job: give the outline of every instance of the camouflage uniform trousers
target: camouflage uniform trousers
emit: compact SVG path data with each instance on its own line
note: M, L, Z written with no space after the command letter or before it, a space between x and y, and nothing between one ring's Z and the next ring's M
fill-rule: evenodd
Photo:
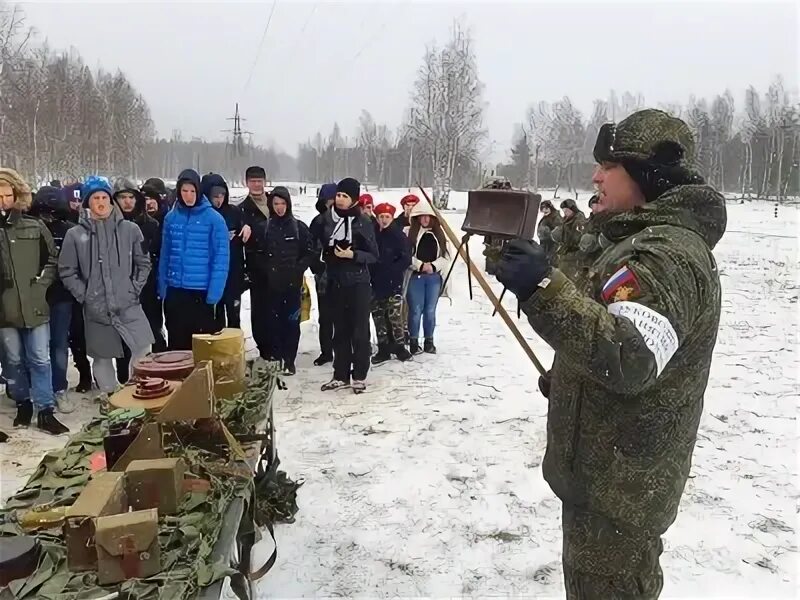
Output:
M663 577L659 562L663 547L660 537L638 530L619 530L611 521L600 515L564 505L562 511L563 549L563 567L567 600L654 600L658 598L663 586Z
M403 318L403 307L405 304L400 294L396 294L387 298L379 299L373 299L372 304L371 311L376 330L379 345L382 346L398 343L403 344L408 320Z

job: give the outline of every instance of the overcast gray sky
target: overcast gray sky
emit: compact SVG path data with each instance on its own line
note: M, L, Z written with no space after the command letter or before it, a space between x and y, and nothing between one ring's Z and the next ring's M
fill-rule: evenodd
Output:
M797 90L800 17L796 2L657 2L645 0L634 2L351 2L345 3L278 0L250 85L245 87L273 2L104 2L25 2L29 21L54 48L76 47L89 65L123 70L148 100L159 134L167 137L174 128L189 136L220 139L237 100L257 143L274 143L294 155L298 143L339 122L344 135L354 136L361 108L367 108L378 122L399 126L426 43L446 41L453 18L463 17L474 33L480 76L485 84L486 120L497 159L506 156L515 123L523 120L527 106L538 100L554 101L567 94L587 114L595 97L607 98L609 90L642 92L649 104L673 101L686 102L691 94L709 97L730 88L740 106L745 87L751 83L764 91L776 73L784 76L788 88Z

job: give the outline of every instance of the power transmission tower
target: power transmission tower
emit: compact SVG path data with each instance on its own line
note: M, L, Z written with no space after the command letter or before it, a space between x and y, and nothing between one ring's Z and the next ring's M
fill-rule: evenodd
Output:
M243 135L254 135L249 131L243 131L241 127L241 122L247 120L240 117L239 104L236 102L234 116L225 120L233 121L233 128L221 131L232 134L232 139L228 146L230 158L247 156L245 149L246 145L244 141Z

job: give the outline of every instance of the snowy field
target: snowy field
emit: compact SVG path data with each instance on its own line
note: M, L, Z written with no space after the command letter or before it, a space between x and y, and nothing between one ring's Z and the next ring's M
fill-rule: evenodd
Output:
M306 480L299 492L297 523L277 526L278 563L259 584L259 597L562 597L560 504L543 480L540 466L545 446L546 400L538 393L536 372L477 286L470 302L463 263L457 264L448 300L443 299L438 311L437 356L423 355L404 365L394 361L370 370L368 392L358 397L346 391L322 394L318 387L330 378L331 369L311 365L318 352L316 318L303 325L297 375L276 398L278 445L283 467L292 478ZM780 208L776 220L772 203L729 204L728 232L716 250L724 291L722 320L692 472L676 523L666 535L662 564L665 576L664 598L795 598L798 590L797 504L798 498L798 209ZM0 445L2 500L20 486L44 451L61 446L65 440L32 431L12 432L13 407L3 403L0 428L13 436L9 443ZM522 319L520 326L540 359L549 366L553 354ZM308 222L314 213L312 196L296 199L295 214ZM75 429L88 420L95 407L87 406L63 419ZM376 201L399 202L406 189L372 193ZM457 232L464 216L457 210L446 217ZM271 542L261 542L254 563L269 555ZM454 194L453 207L464 209L467 194ZM481 244L476 238L470 249L480 259ZM515 313L515 302L510 298L506 306Z

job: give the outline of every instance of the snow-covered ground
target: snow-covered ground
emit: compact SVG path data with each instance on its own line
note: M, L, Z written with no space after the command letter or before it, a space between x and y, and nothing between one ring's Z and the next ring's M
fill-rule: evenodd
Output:
M330 368L311 365L318 352L315 319L303 326L297 375L276 398L279 451L283 467L291 477L306 480L299 492L297 523L277 526L278 563L259 584L260 597L385 597L522 596L542 598L563 596L560 562L560 504L541 477L540 463L544 452L546 400L538 393L535 370L475 284L475 300L469 301L464 265L456 265L449 300L440 303L436 338L439 355L424 355L405 365L394 361L370 370L368 393L358 397L346 391L322 394L318 387L331 376ZM665 537L665 598L794 598L798 587L798 362L798 209L780 208L776 220L772 203L729 204L728 232L716 250L724 288L723 315L692 472L677 520ZM32 431L12 433L11 443L0 446L3 500L21 484L43 452L64 442ZM522 319L519 325L543 363L550 364L552 353ZM307 221L314 215L312 197L299 197L294 212ZM408 190L372 192L375 200L397 202ZM76 427L89 418L91 406L64 418ZM13 409L4 405L0 428L9 432ZM457 210L446 217L458 232L463 216ZM453 207L464 209L467 195L454 193ZM254 560L263 559L272 548L263 541ZM472 256L480 258L480 239L472 244Z

